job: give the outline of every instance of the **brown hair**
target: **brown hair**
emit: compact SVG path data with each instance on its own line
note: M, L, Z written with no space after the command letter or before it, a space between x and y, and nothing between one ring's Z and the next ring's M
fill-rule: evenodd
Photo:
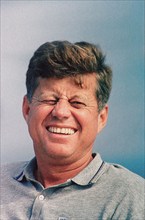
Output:
M27 96L30 102L35 90L39 84L39 78L62 78L70 76L80 76L84 74L89 74L96 73L96 96L99 107L99 110L101 110L107 102L109 98L112 85L112 71L110 67L105 64L105 57L102 52L99 46L94 45L87 42L81 42L71 43L67 41L55 41L51 42L47 42L40 46L35 52L33 56L30 61L27 72L26 77Z

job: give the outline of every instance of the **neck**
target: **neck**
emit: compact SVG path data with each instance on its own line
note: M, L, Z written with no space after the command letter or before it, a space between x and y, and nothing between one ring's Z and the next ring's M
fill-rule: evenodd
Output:
M38 167L35 173L35 177L45 188L66 182L67 180L72 178L78 174L81 171L90 163L93 158L92 159L92 155L90 155L88 156L83 158L78 161L75 162L70 164L65 163L60 165L56 159L55 165L54 163L50 163L48 159L46 164L44 160L39 160L37 157L37 163Z

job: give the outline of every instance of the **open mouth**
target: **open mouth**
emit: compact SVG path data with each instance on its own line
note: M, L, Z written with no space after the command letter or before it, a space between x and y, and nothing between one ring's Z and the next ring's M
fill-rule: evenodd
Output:
M76 131L75 130L71 128L67 128L53 127L48 127L47 130L52 133L60 134L69 135L73 135Z

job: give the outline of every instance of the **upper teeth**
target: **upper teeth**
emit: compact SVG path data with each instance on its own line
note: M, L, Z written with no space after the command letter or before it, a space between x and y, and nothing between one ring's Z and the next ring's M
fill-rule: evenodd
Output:
M48 130L53 133L57 133L66 134L70 134L70 135L75 133L74 129L68 128L63 128L53 127L49 127Z

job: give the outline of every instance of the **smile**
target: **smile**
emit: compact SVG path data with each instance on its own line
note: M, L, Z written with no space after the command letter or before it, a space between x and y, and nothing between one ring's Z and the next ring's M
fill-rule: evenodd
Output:
M60 134L71 135L75 133L75 130L71 128L63 128L53 127L49 127L48 130L49 132L54 133Z

